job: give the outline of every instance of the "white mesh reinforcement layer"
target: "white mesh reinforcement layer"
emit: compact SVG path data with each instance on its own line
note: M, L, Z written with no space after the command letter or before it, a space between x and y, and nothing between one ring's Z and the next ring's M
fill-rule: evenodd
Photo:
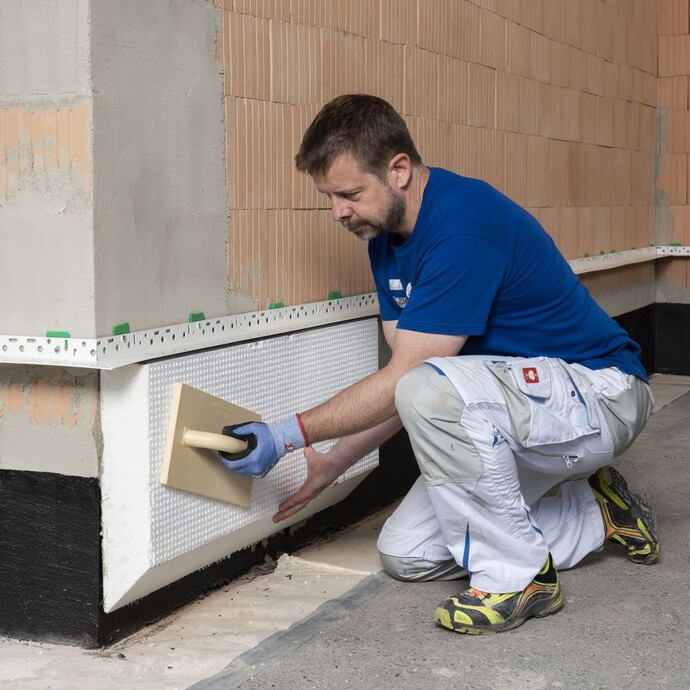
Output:
M151 566L159 565L275 512L279 503L298 489L307 475L302 451L285 456L265 478L254 480L250 508L242 508L159 485L159 476L167 429L173 384L179 381L261 414L265 421L274 421L316 405L376 370L378 365L378 332L376 319L367 319L149 363L149 398L150 488L151 512ZM345 479L376 467L378 454L373 453L358 462L341 479ZM318 450L330 447L330 443L315 445Z

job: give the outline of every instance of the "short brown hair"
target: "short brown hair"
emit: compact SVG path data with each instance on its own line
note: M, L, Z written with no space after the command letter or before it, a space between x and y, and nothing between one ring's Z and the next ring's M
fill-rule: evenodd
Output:
M335 158L343 154L351 154L363 170L379 177L385 177L387 164L392 157L400 153L407 154L414 165L422 165L422 161L403 119L389 103L378 97L362 94L350 94L337 97L323 107L306 131L295 159L297 170L313 175L325 173Z

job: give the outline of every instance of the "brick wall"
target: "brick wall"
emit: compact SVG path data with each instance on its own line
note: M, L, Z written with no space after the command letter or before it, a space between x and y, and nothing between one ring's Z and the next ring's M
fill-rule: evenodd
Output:
M663 242L677 242L685 245L690 244L690 218L688 202L688 163L690 151L690 115L688 95L688 83L690 72L690 16L688 0L659 0L659 68L658 91L659 115L659 152L657 189L658 215L658 230ZM661 297L673 301L683 300L682 292L690 285L687 274L687 260L673 260L664 262L660 267L659 280Z
M298 303L325 299L331 289L350 295L372 290L364 245L343 232L330 220L326 204L307 179L295 172L292 160L307 125L325 102L343 92L367 92L383 96L405 115L424 161L487 180L530 210L550 232L567 258L650 245L654 240L654 189L658 47L656 3L643 0L312 0L273 1L216 0L222 8L223 28L220 46L225 75L229 225L228 257L230 290L252 299L261 309L271 302ZM608 281L616 286L653 281L650 272L636 268ZM607 289L607 278L596 282L597 289Z

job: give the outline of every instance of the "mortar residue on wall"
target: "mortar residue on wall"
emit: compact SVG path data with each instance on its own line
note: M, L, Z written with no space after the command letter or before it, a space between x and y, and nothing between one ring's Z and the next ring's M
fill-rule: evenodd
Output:
M90 477L98 476L98 461L101 451L101 434L99 426L99 380L97 372L87 370L15 365L1 365L0 370L0 469L38 471Z
M58 106L40 100L31 108L12 107L0 111L0 246L0 270L5 288L0 294L0 333L16 335L36 335L51 330L67 331L77 335L92 334L94 321L94 278L91 197L91 103L83 97L63 100Z
M94 327L91 131L92 115L89 54L89 0L63 0L53 3L36 0L4 0L0 5L0 159L0 269L4 288L0 295L0 334L41 335L51 329L87 336L93 335Z

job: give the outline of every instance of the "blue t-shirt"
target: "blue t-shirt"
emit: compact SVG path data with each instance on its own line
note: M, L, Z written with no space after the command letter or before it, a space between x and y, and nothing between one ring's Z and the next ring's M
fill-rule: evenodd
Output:
M613 366L647 381L640 357L640 349L592 298L536 219L514 202L483 181L460 176L442 169L432 167L417 220L410 238L396 246L396 236L385 235L369 241L369 256L377 289L382 320L397 320L398 328L427 333L470 336L461 353L528 357L537 356L555 357L595 369Z

